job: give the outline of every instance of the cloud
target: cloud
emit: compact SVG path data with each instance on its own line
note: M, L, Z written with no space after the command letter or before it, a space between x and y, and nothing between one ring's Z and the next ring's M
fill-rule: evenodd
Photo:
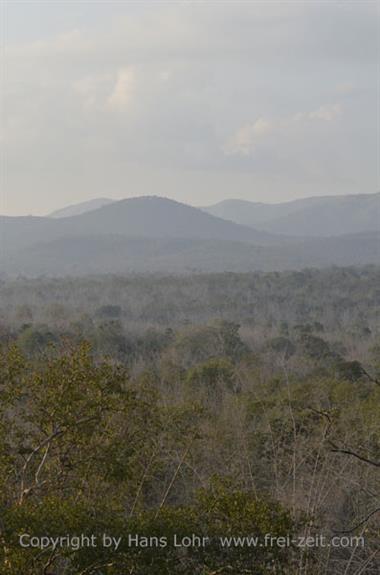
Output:
M335 103L321 106L317 109L306 113L300 112L286 117L278 118L267 118L261 117L252 123L247 123L238 128L223 146L223 150L226 155L237 155L248 156L254 154L258 146L278 140L279 136L284 136L294 134L294 132L301 132L306 136L312 129L315 122L329 123L334 121L342 112L342 107L340 103Z
M270 120L263 118L259 118L253 124L247 123L239 128L228 142L224 148L224 150L227 155L240 154L247 156L251 154L255 148L256 142L274 132L279 127Z
M103 112L108 109L117 112L123 112L130 108L131 103L136 90L136 72L134 67L129 66L121 68L113 73L89 75L83 76L78 80L74 81L73 86L74 91L81 99L84 107L87 111L92 110L97 111L97 113Z
M322 106L316 110L309 113L307 117L311 120L322 120L326 122L330 122L336 119L342 112L342 108L340 104L336 102L336 104Z
M112 92L107 101L108 106L112 109L118 111L123 111L128 107L132 99L135 88L135 69L130 66L119 70L118 70L115 83Z
M53 206L65 202L66 189L72 194L68 201L75 201L77 193L105 195L112 183L117 196L135 188L131 179L141 172L144 181L155 182L154 169L176 174L177 182L172 189L181 190L190 174L199 174L199 186L193 186L194 194L219 194L218 187L211 193L206 173L224 174L245 182L260 172L268 190L275 192L274 173L284 195L292 193L295 186L307 190L316 171L333 192L339 176L350 182L351 191L374 189L376 157L376 46L377 24L367 3L346 6L341 3L239 1L233 2L175 2L101 3L95 10L95 4L60 2L51 11L35 2L24 35L10 41L12 27L22 29L18 12L12 24L7 10L4 80L1 88L6 114L1 151L6 161L6 191L14 207L27 203L29 211L38 212L48 196ZM326 165L329 160L334 166L334 179L330 178ZM166 193L157 184L157 189L145 189L145 193ZM240 187L231 185L231 194L240 194ZM350 85L361 86L347 97Z

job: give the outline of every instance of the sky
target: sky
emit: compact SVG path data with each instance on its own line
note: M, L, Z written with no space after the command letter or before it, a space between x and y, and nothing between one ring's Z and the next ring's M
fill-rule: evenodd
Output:
M11 0L1 2L1 172L0 213L8 215L44 215L57 208L98 197L123 198L144 195L161 195L194 205L209 205L230 197L272 203L316 195L371 193L379 190L379 2L323 1L184 1L120 2Z

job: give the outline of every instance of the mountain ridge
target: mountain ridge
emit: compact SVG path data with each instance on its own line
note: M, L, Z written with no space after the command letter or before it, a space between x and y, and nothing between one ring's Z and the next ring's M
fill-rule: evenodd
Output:
M202 207L206 212L241 224L272 233L298 236L323 237L343 235L350 233L380 230L380 192L372 194L359 194L344 196L315 196L274 204L267 204L260 202L251 202L247 200L226 200L210 206Z
M81 214L56 218L29 216L14 217L0 216L0 239L1 243L0 262L3 273L32 275L61 275L96 273L145 273L151 271L163 273L213 272L234 271L300 269L307 267L324 267L334 265L353 265L380 264L380 231L358 232L327 237L315 237L281 235L238 224L177 201L157 196L144 196L112 202Z
M48 214L48 217L54 218L71 217L69 216L79 215L88 211L94 210L114 202L118 201L110 198L101 197L78 203L72 204L56 210Z
M214 239L237 241L244 241L252 243L277 243L288 240L269 233L260 231L228 221L177 201L157 196L143 196L120 200L81 214L57 218L32 216L0 216L0 226L2 243L6 250L14 250L44 241L50 241L62 237L117 233L130 237Z

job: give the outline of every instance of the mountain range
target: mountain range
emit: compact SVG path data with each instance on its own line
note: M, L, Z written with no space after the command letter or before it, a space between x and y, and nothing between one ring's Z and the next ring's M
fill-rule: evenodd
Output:
M0 217L0 262L2 275L75 275L103 273L132 273L149 272L178 273L220 271L280 270L335 265L380 264L379 194L360 196L313 198L274 205L229 200L207 208L197 208L172 200L155 196L147 196L116 201L100 198L60 210L45 217Z
M236 199L228 199L212 205L199 208L210 214L235 223L276 234L309 237L325 237L380 230L380 192L372 194L362 194L342 196L332 196L310 197L276 204L254 202ZM50 217L59 218L77 215L100 208L116 201L109 198L97 198L92 200L65 207L49 214Z
M75 215L60 218L27 216L19 217L0 217L1 242L7 251L28 247L36 243L53 241L61 238L112 235L119 234L126 237L159 239L180 238L203 240L207 239L237 241L264 244L279 244L279 238L271 234L225 220L194 207L165 198L154 196L148 196L121 200ZM282 241L289 241L286 237Z
M203 208L207 213L247 226L273 233L307 237L326 237L380 230L380 193L342 196L333 196L313 197L275 204L256 203L248 201L231 199Z

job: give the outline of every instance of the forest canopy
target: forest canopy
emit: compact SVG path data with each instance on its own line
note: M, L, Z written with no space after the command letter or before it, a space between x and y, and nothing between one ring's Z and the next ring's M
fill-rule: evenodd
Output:
M185 278L107 277L23 280L1 283L0 425L0 452L1 572L11 575L137 574L266 574L341 575L378 572L379 534L380 398L379 269L373 267L262 274L222 274ZM249 538L250 545L235 544L238 538ZM298 543L307 540L316 543L308 547Z

